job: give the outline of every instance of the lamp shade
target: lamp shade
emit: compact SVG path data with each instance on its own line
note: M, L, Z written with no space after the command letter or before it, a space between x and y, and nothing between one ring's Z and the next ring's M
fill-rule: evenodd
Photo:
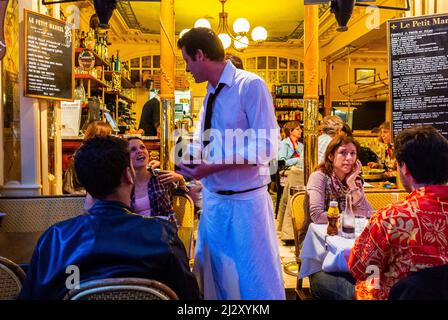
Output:
M223 45L224 49L226 49L230 47L232 41L229 35L225 33L222 33L218 35Z
M267 31L264 27L260 26L258 26L254 28L251 33L252 40L258 42L265 41L267 38Z
M116 8L117 0L94 0L94 7L100 23L99 22L99 27L102 28L106 29L110 28L108 23L113 13L113 12Z
M352 14L354 6L355 0L332 0L331 3L331 10L335 15L335 17L339 26L340 27L336 30L339 31L345 31L349 28L347 28L347 24Z
M245 36L240 36L236 37L236 40L234 40L234 45L235 49L239 50L243 50L248 47L249 43L249 39Z
M234 32L238 34L242 33L246 33L249 31L250 27L250 25L247 19L243 18L239 18L235 20L233 24L233 28Z
M200 18L202 19L198 19L195 23L194 26L195 28L200 27L208 28L211 29L211 25L210 22L206 19L204 18Z
M184 29L182 30L181 30L179 34L179 38L182 38L183 35L191 29Z

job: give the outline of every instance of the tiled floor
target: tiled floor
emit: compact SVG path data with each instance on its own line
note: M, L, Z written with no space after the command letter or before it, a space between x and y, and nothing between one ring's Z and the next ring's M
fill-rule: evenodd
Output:
M285 245L285 243L278 238L278 242L280 254L280 259L282 264L283 274L283 279L284 279L286 295L288 300L292 299L296 299L295 290L296 285L297 281L297 277L289 274L284 271L283 267L286 263L295 261L295 249L294 245L290 246ZM309 279L304 277L303 284L302 284L304 288L309 288ZM276 197L276 193L270 192L273 202L275 209ZM274 221L277 227L277 220ZM277 231L277 236L281 235Z

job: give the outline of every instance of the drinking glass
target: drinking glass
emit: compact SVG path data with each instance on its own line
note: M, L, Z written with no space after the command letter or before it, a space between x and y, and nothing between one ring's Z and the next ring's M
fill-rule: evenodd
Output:
M362 232L366 226L368 222L368 220L366 217L362 216L356 216L355 219L355 236L358 237Z

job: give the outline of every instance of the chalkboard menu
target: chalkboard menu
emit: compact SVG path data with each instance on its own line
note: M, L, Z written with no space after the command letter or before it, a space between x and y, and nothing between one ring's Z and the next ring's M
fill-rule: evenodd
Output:
M62 21L34 12L25 10L25 51L24 55L25 65L25 90L24 95L38 98L69 101L73 99L74 81L73 76L74 52L71 26Z
M395 19L388 22L388 40L389 54L390 94L392 114L392 127L394 135L403 129L416 125L432 125L448 139L448 15L436 15Z

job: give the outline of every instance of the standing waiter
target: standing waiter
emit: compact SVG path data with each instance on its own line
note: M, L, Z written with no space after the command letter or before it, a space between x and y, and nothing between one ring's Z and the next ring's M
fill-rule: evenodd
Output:
M231 62L224 60L224 51L221 41L212 30L205 28L193 28L179 39L178 45L186 62L186 71L191 73L197 83L208 81L206 103L200 112L193 140L194 158L194 165L179 164L182 174L202 181L203 185L203 209L199 225L194 268L205 299L285 299L285 291L283 283L279 252L274 223L272 201L266 187L270 181L269 161L275 158L278 149L279 131L269 90L263 80L255 74L236 68Z

